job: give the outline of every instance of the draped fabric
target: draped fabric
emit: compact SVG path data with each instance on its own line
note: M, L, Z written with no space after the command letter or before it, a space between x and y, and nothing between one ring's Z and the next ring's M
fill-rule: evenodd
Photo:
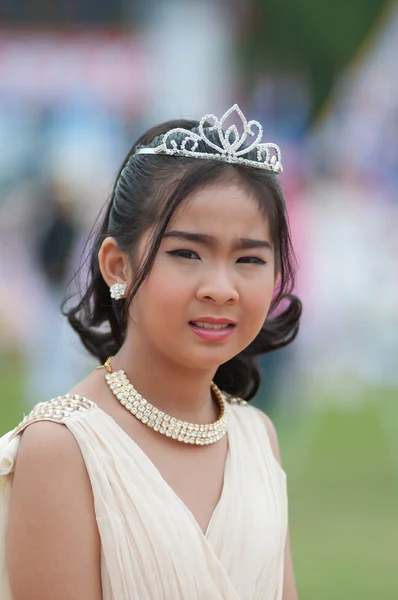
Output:
M228 436L229 447L226 461L222 493L204 535L190 511L163 478L155 466L142 450L109 415L92 402L86 400L84 407L63 417L61 422L68 427L79 445L91 482L101 543L101 568L103 600L282 600L284 551L287 529L287 501L285 473L273 455L263 415L251 406L227 405L229 425ZM7 434L0 439L0 599L11 600L5 557L5 537L8 507L14 467L20 440L21 427L17 432Z

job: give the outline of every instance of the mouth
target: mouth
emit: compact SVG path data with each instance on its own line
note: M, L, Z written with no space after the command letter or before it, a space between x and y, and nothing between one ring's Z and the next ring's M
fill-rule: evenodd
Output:
M203 318L189 322L189 326L194 333L203 339L214 341L220 341L228 337L236 328L236 323L235 323L228 319Z
M236 327L234 326L236 325L230 323L222 324L211 323L200 321L190 321L190 325L192 325L201 328L211 330L219 330Z

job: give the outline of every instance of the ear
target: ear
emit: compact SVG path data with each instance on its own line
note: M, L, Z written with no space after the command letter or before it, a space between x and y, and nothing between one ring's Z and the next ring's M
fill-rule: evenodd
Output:
M107 237L102 243L98 256L100 270L104 280L110 288L114 283L124 283L128 284L131 279L131 272L129 259L127 254L119 249L116 240L112 237Z

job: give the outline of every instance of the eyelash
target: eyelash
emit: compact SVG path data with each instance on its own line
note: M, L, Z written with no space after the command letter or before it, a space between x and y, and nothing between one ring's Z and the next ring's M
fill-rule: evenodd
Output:
M171 251L167 252L167 254L180 258L191 259L192 261L192 255L195 255L195 258L199 258L198 254L196 252L189 250L173 250L175 251ZM191 256L187 256L187 254L189 255Z
M238 260L244 260L243 264L258 264L263 265L267 264L266 261L263 260L257 257L252 257L248 256L250 257L243 257L240 259Z
M189 259L187 260L199 259L199 255L195 252L190 250L175 250L167 252L167 254L180 258ZM267 264L265 261L257 257L251 256L242 257L237 261L245 261L240 264L258 264L263 265Z

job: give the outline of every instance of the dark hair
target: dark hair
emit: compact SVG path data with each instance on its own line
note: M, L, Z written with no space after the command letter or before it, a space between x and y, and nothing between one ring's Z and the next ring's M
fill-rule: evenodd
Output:
M197 132L198 122L182 120L167 122L151 129L140 138L129 152L117 176L102 222L96 231L92 231L87 246L89 250L89 276L86 290L77 306L63 312L88 351L102 362L118 351L123 343L127 327L129 305L151 270L165 230L176 208L194 191L231 176L237 178L258 201L261 211L268 216L275 253L275 266L281 276L270 307L269 315L256 339L239 354L218 368L214 381L225 392L248 399L254 396L260 386L260 375L256 362L257 355L268 353L288 345L297 335L302 308L301 301L292 294L294 288L296 265L282 191L273 172L244 165L231 164L213 159L197 159L157 154L132 155L138 146L158 146L162 135L171 129L179 127ZM146 259L138 267L137 275L125 300L116 302L110 298L109 289L100 272L98 253L104 239L108 236L114 237L120 249L129 253L133 261L140 237L151 226L155 226ZM216 131L206 128L208 138L217 142ZM216 152L200 142L197 151ZM183 139L184 134L174 134L173 138L178 142ZM256 153L252 152L246 157L256 161Z

